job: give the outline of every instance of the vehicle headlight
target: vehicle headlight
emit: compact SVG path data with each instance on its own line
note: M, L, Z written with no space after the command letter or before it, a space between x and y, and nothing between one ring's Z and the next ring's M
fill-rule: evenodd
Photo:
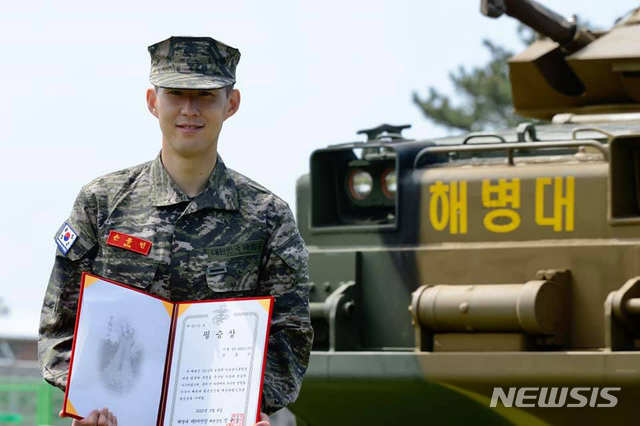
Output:
M391 168L385 170L382 175L382 188L384 193L386 197L390 199L394 199L396 194L397 186L397 179L396 172L395 168Z
M363 200L367 198L371 193L373 188L373 179L370 173L360 169L352 171L349 176L349 190L353 198L359 200Z

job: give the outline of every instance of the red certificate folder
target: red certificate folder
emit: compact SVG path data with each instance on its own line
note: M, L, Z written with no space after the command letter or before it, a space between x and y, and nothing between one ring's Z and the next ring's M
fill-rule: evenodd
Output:
M171 302L119 283L83 272L66 393L62 410L65 415L79 419L86 417L92 410L107 407L117 416L120 424L170 425L217 424L237 426L251 425L259 420L269 330L274 299L269 297L211 300L188 302Z

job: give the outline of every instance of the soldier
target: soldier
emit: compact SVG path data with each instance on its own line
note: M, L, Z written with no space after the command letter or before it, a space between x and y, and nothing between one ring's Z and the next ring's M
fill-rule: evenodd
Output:
M81 272L86 271L133 286L166 299L179 301L271 295L275 297L264 382L262 411L270 414L296 400L307 365L313 334L309 319L307 253L288 204L252 180L226 167L217 152L218 137L224 121L236 113L240 103L240 92L234 88L236 66L240 57L239 51L209 37L172 37L149 47L151 58L150 80L154 87L147 90L147 108L158 119L162 134L162 148L155 160L97 178L82 188L69 217L56 234L57 253L41 313L39 355L45 380L63 390L66 386ZM111 230L149 242L150 249L136 252L107 244ZM74 424L116 424L117 420L109 410L103 409ZM268 425L268 417L263 413L260 425Z

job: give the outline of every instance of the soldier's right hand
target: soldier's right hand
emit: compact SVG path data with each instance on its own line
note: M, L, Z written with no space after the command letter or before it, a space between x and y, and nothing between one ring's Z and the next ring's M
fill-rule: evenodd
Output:
M93 410L88 416L81 420L74 419L71 426L118 426L117 417L112 413L105 407L101 411ZM64 417L61 410L59 417Z

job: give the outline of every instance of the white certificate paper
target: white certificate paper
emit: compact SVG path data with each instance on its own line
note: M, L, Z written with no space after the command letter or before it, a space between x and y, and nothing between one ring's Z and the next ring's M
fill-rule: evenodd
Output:
M270 300L237 300L230 302L181 304L178 311L171 361L171 375L169 379L164 425L187 424L217 424L238 426L253 425L257 418L266 345L265 339L270 313Z
M119 425L155 425L161 398L167 347L171 322L171 311L162 300L92 277L85 277L74 344L72 363L65 408L68 413L80 417L86 417L92 410L107 407L118 416ZM154 409L142 410L138 407L157 407Z
M108 280L84 273L68 382L63 409L66 414L76 418L86 417L92 410L107 407L115 414L122 425L155 425L221 424L227 426L251 426L258 419L270 318L273 302L271 297L173 303Z

